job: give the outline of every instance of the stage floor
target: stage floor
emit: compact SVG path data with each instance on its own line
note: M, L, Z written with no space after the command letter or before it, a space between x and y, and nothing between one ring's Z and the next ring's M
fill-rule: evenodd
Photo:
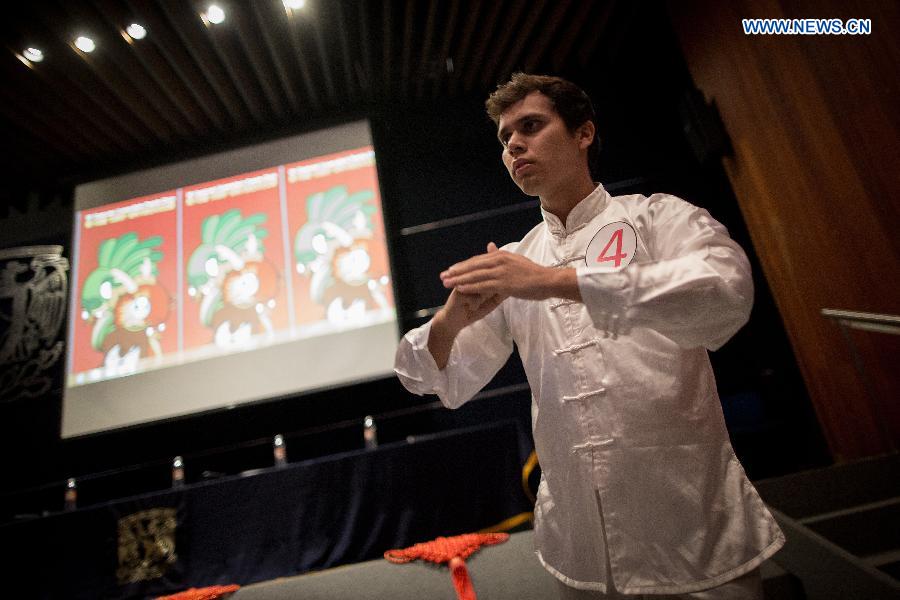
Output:
M456 600L449 570L446 566L437 566L421 561L400 565L383 560L375 560L302 575L249 585L241 588L231 600L324 600L345 599L366 600L403 599ZM540 600L556 597L556 584L554 579L540 564L533 551L532 531L513 533L508 541L500 545L483 547L466 561L477 596L486 600Z

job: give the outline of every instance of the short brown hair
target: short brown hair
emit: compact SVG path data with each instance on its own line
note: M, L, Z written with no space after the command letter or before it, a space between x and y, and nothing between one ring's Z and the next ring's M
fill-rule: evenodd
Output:
M569 81L555 76L537 75L518 72L513 74L509 81L500 85L488 98L485 104L488 115L497 126L503 112L533 92L540 92L548 98L570 132L574 131L588 120L595 124L595 138L589 150L589 165L593 165L599 151L599 138L596 132L596 117L589 97L582 89Z

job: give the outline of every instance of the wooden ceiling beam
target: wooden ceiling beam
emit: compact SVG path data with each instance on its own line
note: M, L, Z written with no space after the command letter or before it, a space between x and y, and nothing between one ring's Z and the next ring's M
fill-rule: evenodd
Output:
M189 136L208 135L215 124L212 120L192 99L190 95L181 84L177 74L158 51L156 45L152 41L157 32L149 30L150 39L135 41L129 44L133 58L140 66L145 74L150 77L189 129ZM120 2L109 0L94 0L95 12L103 16L112 27L118 27L135 22L143 23L146 29L146 19L137 18Z
M312 14L308 24L311 31L319 59L318 66L323 79L331 108L340 105L332 73L334 63L331 59L331 53L327 44L327 9L331 4L318 4L316 13ZM308 6L306 10L311 10Z
M323 106L322 101L319 95L317 83L313 79L308 60L308 54L304 46L305 37L302 36L303 29L307 29L306 24L301 15L294 13L290 17L288 22L289 38L294 51L293 55L300 70L301 76L306 87L308 97L313 108L314 112L320 112Z
M481 88L492 89L496 84L495 73L500 62L504 58L508 59L514 48L506 48L511 43L515 46L517 42L521 46L529 37L544 8L545 0L533 0L527 4L527 14L523 16L523 3L516 3L514 13L505 15L501 33L493 47L488 51L485 63L482 68L479 83Z
M114 88L98 74L97 69L84 57L89 56L73 47L72 39L74 32L70 31L56 19L56 15L46 13L53 8L43 2L33 24L34 28L44 28L53 39L53 44L49 49L54 55L54 60L41 63L41 72L53 78L56 89L69 87L79 91L83 99L88 98L92 110L104 115L108 121L115 124L129 143L127 147L151 147L156 137L148 124L157 121L144 110L137 114L120 95L121 91ZM172 132L160 125L164 136ZM105 46L104 41L97 38L98 46Z
M520 69L522 65L520 61L526 47L530 48L534 41L535 27L540 20L542 24L541 30L548 25L545 13L547 7L545 0L538 0L529 9L529 13L523 26L516 31L515 41L510 49L504 51L505 60L499 70L496 70L497 59L486 69L481 83L486 86L493 86L499 79L509 77L518 65ZM561 4L568 4L566 0L561 0Z
M78 109L81 116L90 120L96 129L103 132L110 139L114 140L121 150L130 152L137 148L149 148L149 137L144 126L136 121L130 112L115 95L94 75L92 70L75 54L75 50L59 38L54 38L45 50L54 60L45 60L35 69L53 95L58 96L64 90L65 100ZM57 97L58 102L64 100Z
M438 67L444 70L440 77L435 77L434 83L431 94L432 98L436 98L441 90L441 84L446 81L452 70L448 65L448 61L451 43L453 39L460 6L460 0L452 0L443 30L443 39L437 60Z
M277 79L277 75L269 58L260 32L268 29L269 25L265 23L257 23L253 14L253 10L244 4L236 23L237 37L244 54L251 68L251 73L255 74L265 98L279 120L284 120L286 116L285 103Z
M479 39L472 56L470 60L463 63L465 71L465 76L463 88L467 92L472 90L473 85L477 78L480 71L481 66L487 57L489 45L494 38L494 31L498 22L498 19L504 4L502 0L498 0L495 2L491 3L491 8L485 20L480 23ZM521 9L522 4L517 2L517 10Z
M383 54L382 69L383 73L382 82L382 95L385 100L390 99L391 81L391 76L393 65L392 42L393 38L392 23L392 7L390 2L381 3L382 9L382 44Z
M24 73L16 73L13 79L6 79L12 84L10 88L19 90L18 95L22 95L29 91L29 96L40 109L58 116L62 122L69 125L58 131L68 131L73 129L81 133L83 137L90 138L92 144L100 149L100 153L123 152L130 152L132 148L121 133L110 126L109 122L102 120L101 115L90 107L91 102L83 97L76 91L70 91L64 94L59 94L59 82L43 68L33 68Z
M576 2L576 13L568 20L569 25L559 39L553 54L553 58L552 62L554 71L559 72L568 63L571 52L579 33L584 26L593 3L589 2Z
M453 72L449 74L449 80L448 87L450 95L454 95L465 71L469 48L476 28L480 21L480 8L483 3L476 1L469 5L464 28L460 41L455 53Z
M518 69L570 72L590 66L591 61L607 60L606 53L617 45L618 22L626 4L612 0L577 2L570 0L501 0L491 3L474 0L354 0L310 1L304 10L290 11L278 0L224 0L228 19L219 26L204 26L199 15L203 0L42 0L17 10L23 16L0 21L0 40L21 51L25 42L44 48L48 59L28 71L10 56L17 75L4 81L9 87L0 96L2 118L25 119L32 104L43 113L17 129L58 162L97 172L167 155L190 152L207 144L239 139L242 133L262 129L271 131L284 123L341 113L369 102L389 107L393 102L479 92ZM99 50L88 56L72 50L69 23L94 28ZM133 20L147 27L148 38L126 44L120 30ZM68 134L51 139L55 130Z
M285 117L284 107L279 96L274 90L269 66L261 55L257 36L248 33L251 17L248 11L241 11L241 3L233 3L228 18L222 25L208 28L213 48L257 125L265 124L268 114L275 114L280 121Z
M280 29L271 14L266 15L265 10L271 10L272 5L261 2L251 2L257 30L260 31L268 54L268 58L277 73L281 88L288 102L291 112L295 115L300 114L301 109L294 82L285 64L284 56L288 55L288 48L281 42L283 38L279 36L278 42L273 33L277 30L286 32L284 23Z
M248 127L248 109L241 100L241 96L211 47L207 30L197 13L193 11L191 5L180 0L157 0L157 4L169 22L170 26L205 79L212 88L215 94L224 105L236 129L243 130Z
M152 63L158 63L155 70L164 81L171 81L173 90L180 90L192 99L193 113L197 110L201 111L213 124L219 132L229 129L229 117L224 103L216 94L203 73L190 56L169 23L167 18L160 8L154 2L144 2L138 3L131 0L124 0L132 14L138 15L148 31L147 45L153 48L155 53L146 48L142 54ZM169 78L171 73L175 74L176 78ZM166 66L159 62L158 55Z
M248 71L243 64L238 46L235 42L234 32L219 27L209 32L211 47L227 74L227 79L235 90L235 97L242 101L242 105L256 125L262 124L265 120L265 112L263 101L260 97L260 88L256 79Z
M69 55L88 68L82 71L79 80L85 79L88 72L92 76L91 93L100 95L114 103L111 108L118 110L121 118L141 127L140 134L146 145L151 146L156 145L159 141L168 142L177 134L169 122L134 89L131 83L121 73L109 57L117 52L117 43L121 40L105 31L102 24L90 21L91 31L85 31L93 40L98 48L94 52L86 53L75 49L72 43L72 51ZM62 5L47 1L44 11L39 13L44 26L54 33L62 43L71 43L79 27L69 23L78 21L70 15L66 19L68 2Z
M438 9L438 0L430 0L426 20L424 37L422 47L420 54L419 68L417 74L414 96L417 100L422 98L424 89L424 81L429 78L434 77L433 69L437 66L442 69L444 65L436 65L431 56L431 47L433 39L435 35L435 28ZM437 75L440 76L440 70Z
M585 33L582 37L581 44L577 53L577 64L582 68L587 66L595 50L601 41L607 37L607 30L611 16L617 4L614 0L609 0L600 4L596 9L594 13L588 20L588 25Z
M358 74L358 79L361 91L361 95L370 102L374 102L375 98L374 82L375 74L373 70L372 55L375 50L373 46L373 37L370 26L369 12L365 1L360 1L355 3L358 9L359 32L360 31L358 48L361 64Z
M345 96L349 104L354 104L357 100L358 96L353 76L354 66L354 60L351 54L348 35L348 31L351 26L351 20L347 19L345 15L341 0L336 0L330 4L334 11L334 21L333 25L337 32L337 36L340 44L341 54L343 61L343 71L346 88L346 92Z
M149 127L159 132L161 139L169 142L173 137L182 138L190 137L190 127L180 116L174 105L169 102L164 92L156 86L152 78L146 77L140 62L136 60L131 52L122 51L129 45L121 35L121 26L110 22L101 14L94 11L91 4L78 2L65 2L63 6L73 22L82 23L92 23L96 33L110 45L84 57L87 63L95 69L98 75L123 96L131 110L138 114L143 113L145 121Z
M400 85L399 87L401 98L405 100L408 96L410 72L410 59L412 51L413 41L413 22L416 0L406 0L404 16L402 56L401 66Z
M554 4L553 9L549 18L541 27L540 34L536 42L528 47L524 64L523 71L529 73L533 73L540 63L541 60L545 58L550 42L557 33L563 22L568 9L571 4L571 0L560 0Z

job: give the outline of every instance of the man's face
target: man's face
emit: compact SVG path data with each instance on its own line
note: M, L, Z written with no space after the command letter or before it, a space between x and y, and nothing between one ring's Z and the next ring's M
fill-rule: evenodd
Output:
M592 139L581 134L580 129L571 134L547 96L535 91L503 112L498 123L498 137L504 147L502 159L514 182L527 194L533 196L548 196L570 183L586 169L586 151Z

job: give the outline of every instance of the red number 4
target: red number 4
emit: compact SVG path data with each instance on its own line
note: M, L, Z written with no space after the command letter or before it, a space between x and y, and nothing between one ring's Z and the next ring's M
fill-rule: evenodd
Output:
M623 229L620 228L614 232L596 260L599 263L610 261L615 261L614 267L618 268L621 264L622 260L628 257L628 254L622 252L623 238ZM607 257L607 253L615 240L616 244L615 254Z

